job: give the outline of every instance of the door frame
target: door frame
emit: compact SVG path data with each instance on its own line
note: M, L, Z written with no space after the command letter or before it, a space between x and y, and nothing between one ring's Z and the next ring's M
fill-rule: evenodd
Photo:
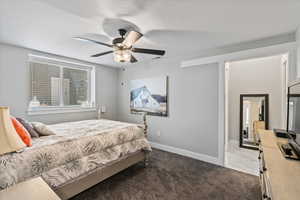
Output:
M198 67L206 66L209 64L219 64L219 79L218 84L219 88L218 93L218 116L219 114L218 121L218 154L216 157L218 161L215 163L222 166L226 166L225 157L226 159L226 144L225 140L228 140L228 125L226 119L230 116L226 115L226 110L228 106L228 102L227 98L225 94L225 67L226 63L230 63L236 61L247 60L252 58L256 58L272 56L277 55L286 55L286 59L287 61L285 70L286 78L285 82L287 83L288 80L293 80L296 76L296 66L295 68L297 57L297 44L294 40L293 42L287 42L280 44L275 43L271 45L269 44L265 46L261 45L257 47L233 52L225 53L218 55L210 55L182 61L180 66L183 68ZM285 106L282 108L286 115ZM283 97L284 101L286 99Z
M264 109L265 115L265 120L264 118L265 124L265 129L268 129L269 127L269 94L240 94L240 129L239 146L241 148L246 148L256 150L258 150L258 147L244 146L243 143L243 139L242 141L243 135L243 98L246 97L264 97L265 101L265 111Z

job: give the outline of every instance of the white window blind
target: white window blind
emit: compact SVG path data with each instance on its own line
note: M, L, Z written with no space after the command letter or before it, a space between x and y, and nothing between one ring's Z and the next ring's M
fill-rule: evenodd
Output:
M38 63L31 62L30 64L31 70L31 78L32 94L31 98L32 100L35 96L35 99L40 102L40 106L59 106L60 102L58 98L57 100L57 95L59 98L60 72L60 67L55 66L46 64Z

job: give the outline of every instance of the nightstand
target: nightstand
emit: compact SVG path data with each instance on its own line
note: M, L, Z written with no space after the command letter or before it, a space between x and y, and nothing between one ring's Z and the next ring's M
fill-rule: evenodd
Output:
M39 178L34 178L27 181L22 182L0 191L0 200L22 200L26 199L31 200L61 200L52 190L48 185L42 178L38 177Z

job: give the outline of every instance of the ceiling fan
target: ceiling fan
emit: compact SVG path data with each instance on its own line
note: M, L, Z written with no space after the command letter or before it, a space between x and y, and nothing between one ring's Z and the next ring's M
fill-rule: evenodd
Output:
M150 54L159 56L163 56L166 52L163 50L148 49L140 48L136 48L132 46L144 35L136 31L131 31L127 33L127 29L118 29L119 33L121 37L116 38L112 40L112 44L109 44L98 41L95 40L82 37L76 37L73 39L90 42L108 47L112 48L112 50L96 54L91 56L92 57L99 57L108 54L113 53L114 55L114 60L117 62L129 62L133 63L137 62L137 59L133 56L132 52L137 53Z

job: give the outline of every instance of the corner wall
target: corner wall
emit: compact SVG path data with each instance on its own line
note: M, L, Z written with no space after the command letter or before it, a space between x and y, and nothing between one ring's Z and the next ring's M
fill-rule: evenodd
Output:
M93 119L97 116L96 112L82 112L76 113L54 114L44 115L28 116L27 113L28 104L31 98L30 89L30 71L28 61L28 54L32 53L33 54L42 55L59 59L87 64L86 62L76 60L52 55L31 50L19 47L3 44L0 43L0 106L10 106L11 114L18 117L23 117L31 121L40 121L46 123L55 123L67 121L76 121L80 120ZM115 119L117 110L117 101L116 97L117 85L117 79L118 69L97 65L93 65L96 66L96 91L96 104L105 105L107 109L107 113L103 114L102 117L110 119Z
M229 139L239 141L239 130L240 98L240 94L269 94L269 129L278 128L284 128L283 119L282 107L283 91L284 87L283 82L282 66L281 62L282 56L273 56L269 57L247 60L238 61L230 63L229 72L228 92L229 100L228 110L229 114L228 120L229 122L228 133Z
M300 26L297 30L296 34L297 50L297 77L299 80L300 76Z
M189 156L205 160L216 160L218 156L218 117L219 67L218 63L213 64L198 66L187 68L180 68L180 60L163 59L146 61L126 67L123 71L119 70L118 99L118 120L132 122L137 122L141 123L141 116L130 113L130 91L129 85L131 80L160 76L169 76L169 117L148 116L149 130L149 138L157 147L183 154L189 154ZM158 131L162 134L159 137Z

